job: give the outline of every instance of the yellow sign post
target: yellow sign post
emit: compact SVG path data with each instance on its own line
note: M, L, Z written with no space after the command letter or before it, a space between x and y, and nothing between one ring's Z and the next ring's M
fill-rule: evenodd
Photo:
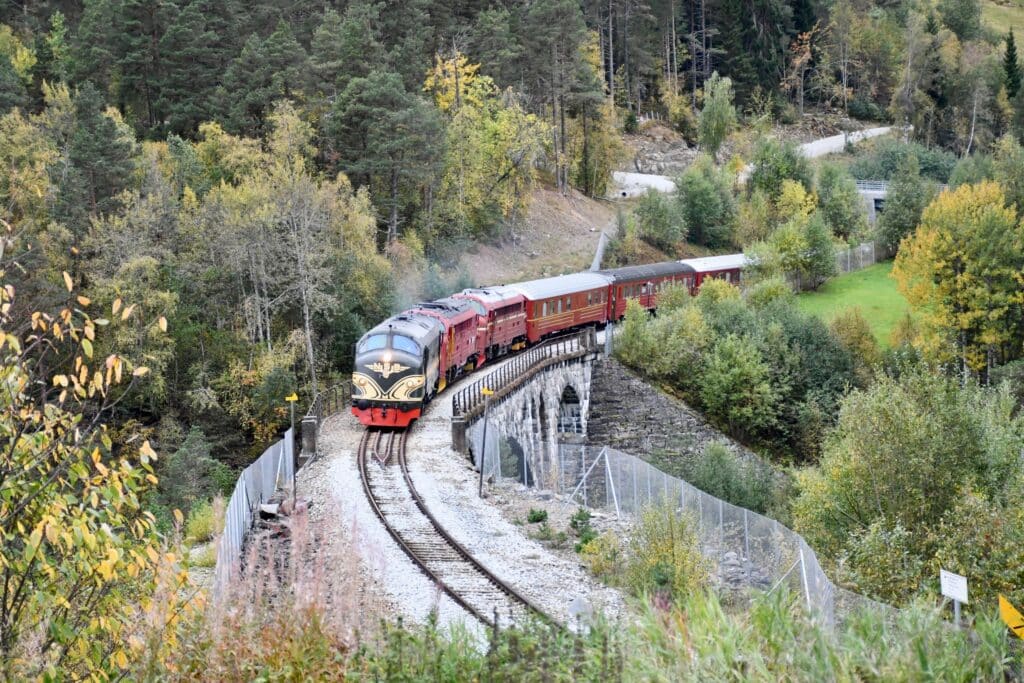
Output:
M285 397L285 401L289 403L290 409L290 424L294 436L294 411L295 403L300 399L295 391L290 395Z
M999 604L1000 614L1002 619L1014 634L1023 639L1024 639L1024 617L1001 593L999 596Z

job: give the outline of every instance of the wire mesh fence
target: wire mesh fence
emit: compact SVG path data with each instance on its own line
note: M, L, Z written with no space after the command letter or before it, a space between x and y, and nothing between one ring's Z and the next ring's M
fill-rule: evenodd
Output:
M267 501L278 491L293 486L295 467L293 430L289 429L281 440L267 448L261 456L244 470L236 482L236 486L225 510L224 528L218 545L213 591L214 598L222 594L225 587L238 575L246 537L253 524L254 516L258 511L259 505Z
M830 624L857 609L871 607L890 612L892 608L836 586L825 573L815 553L801 536L774 520L752 511L730 504L656 468L641 459L614 449L572 444L560 444L557 457L558 476L556 480L558 492L574 502L594 510L619 517L632 517L648 506L668 505L693 521L704 556L713 564L719 585L729 588L771 591L783 585L802 598L809 612L818 615ZM515 469L503 467L503 463L495 462L490 469L496 474Z
M837 272L847 273L873 265L884 258L884 252L873 242L867 242L836 252Z

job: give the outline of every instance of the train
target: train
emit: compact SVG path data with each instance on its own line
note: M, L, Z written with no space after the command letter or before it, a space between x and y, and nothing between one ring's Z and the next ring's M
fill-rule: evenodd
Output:
M601 327L624 317L628 300L635 300L648 310L656 310L659 293L670 287L686 287L694 296L707 278L719 278L739 285L747 261L743 254L732 254L568 274L512 284L466 289L449 297L420 303L387 319L367 331L356 344L352 380L352 412L364 426L406 428L421 415L425 405L461 377L507 355L536 344L547 338L588 326Z

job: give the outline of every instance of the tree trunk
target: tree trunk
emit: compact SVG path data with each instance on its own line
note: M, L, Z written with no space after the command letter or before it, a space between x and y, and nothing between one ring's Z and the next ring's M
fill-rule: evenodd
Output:
M615 89L615 85L614 80L615 76L614 57L613 24L614 11L613 4L613 0L608 0L608 44L609 96L614 103Z
M399 175L398 168L394 167L391 172L390 184L391 194L391 205L388 223L388 229L387 242L390 246L397 240L398 230L398 201Z

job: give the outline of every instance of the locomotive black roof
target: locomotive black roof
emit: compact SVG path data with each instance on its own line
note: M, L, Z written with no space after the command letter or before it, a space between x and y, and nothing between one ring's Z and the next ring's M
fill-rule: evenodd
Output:
M406 336L418 341L430 340L440 334L442 324L435 319L428 316L412 312L403 312L384 321L367 332L363 338L377 334L387 334L389 331Z
M605 269L598 272L612 278L616 282L639 280L643 280L655 277L659 277L696 272L691 265L675 261L625 267L613 269Z

